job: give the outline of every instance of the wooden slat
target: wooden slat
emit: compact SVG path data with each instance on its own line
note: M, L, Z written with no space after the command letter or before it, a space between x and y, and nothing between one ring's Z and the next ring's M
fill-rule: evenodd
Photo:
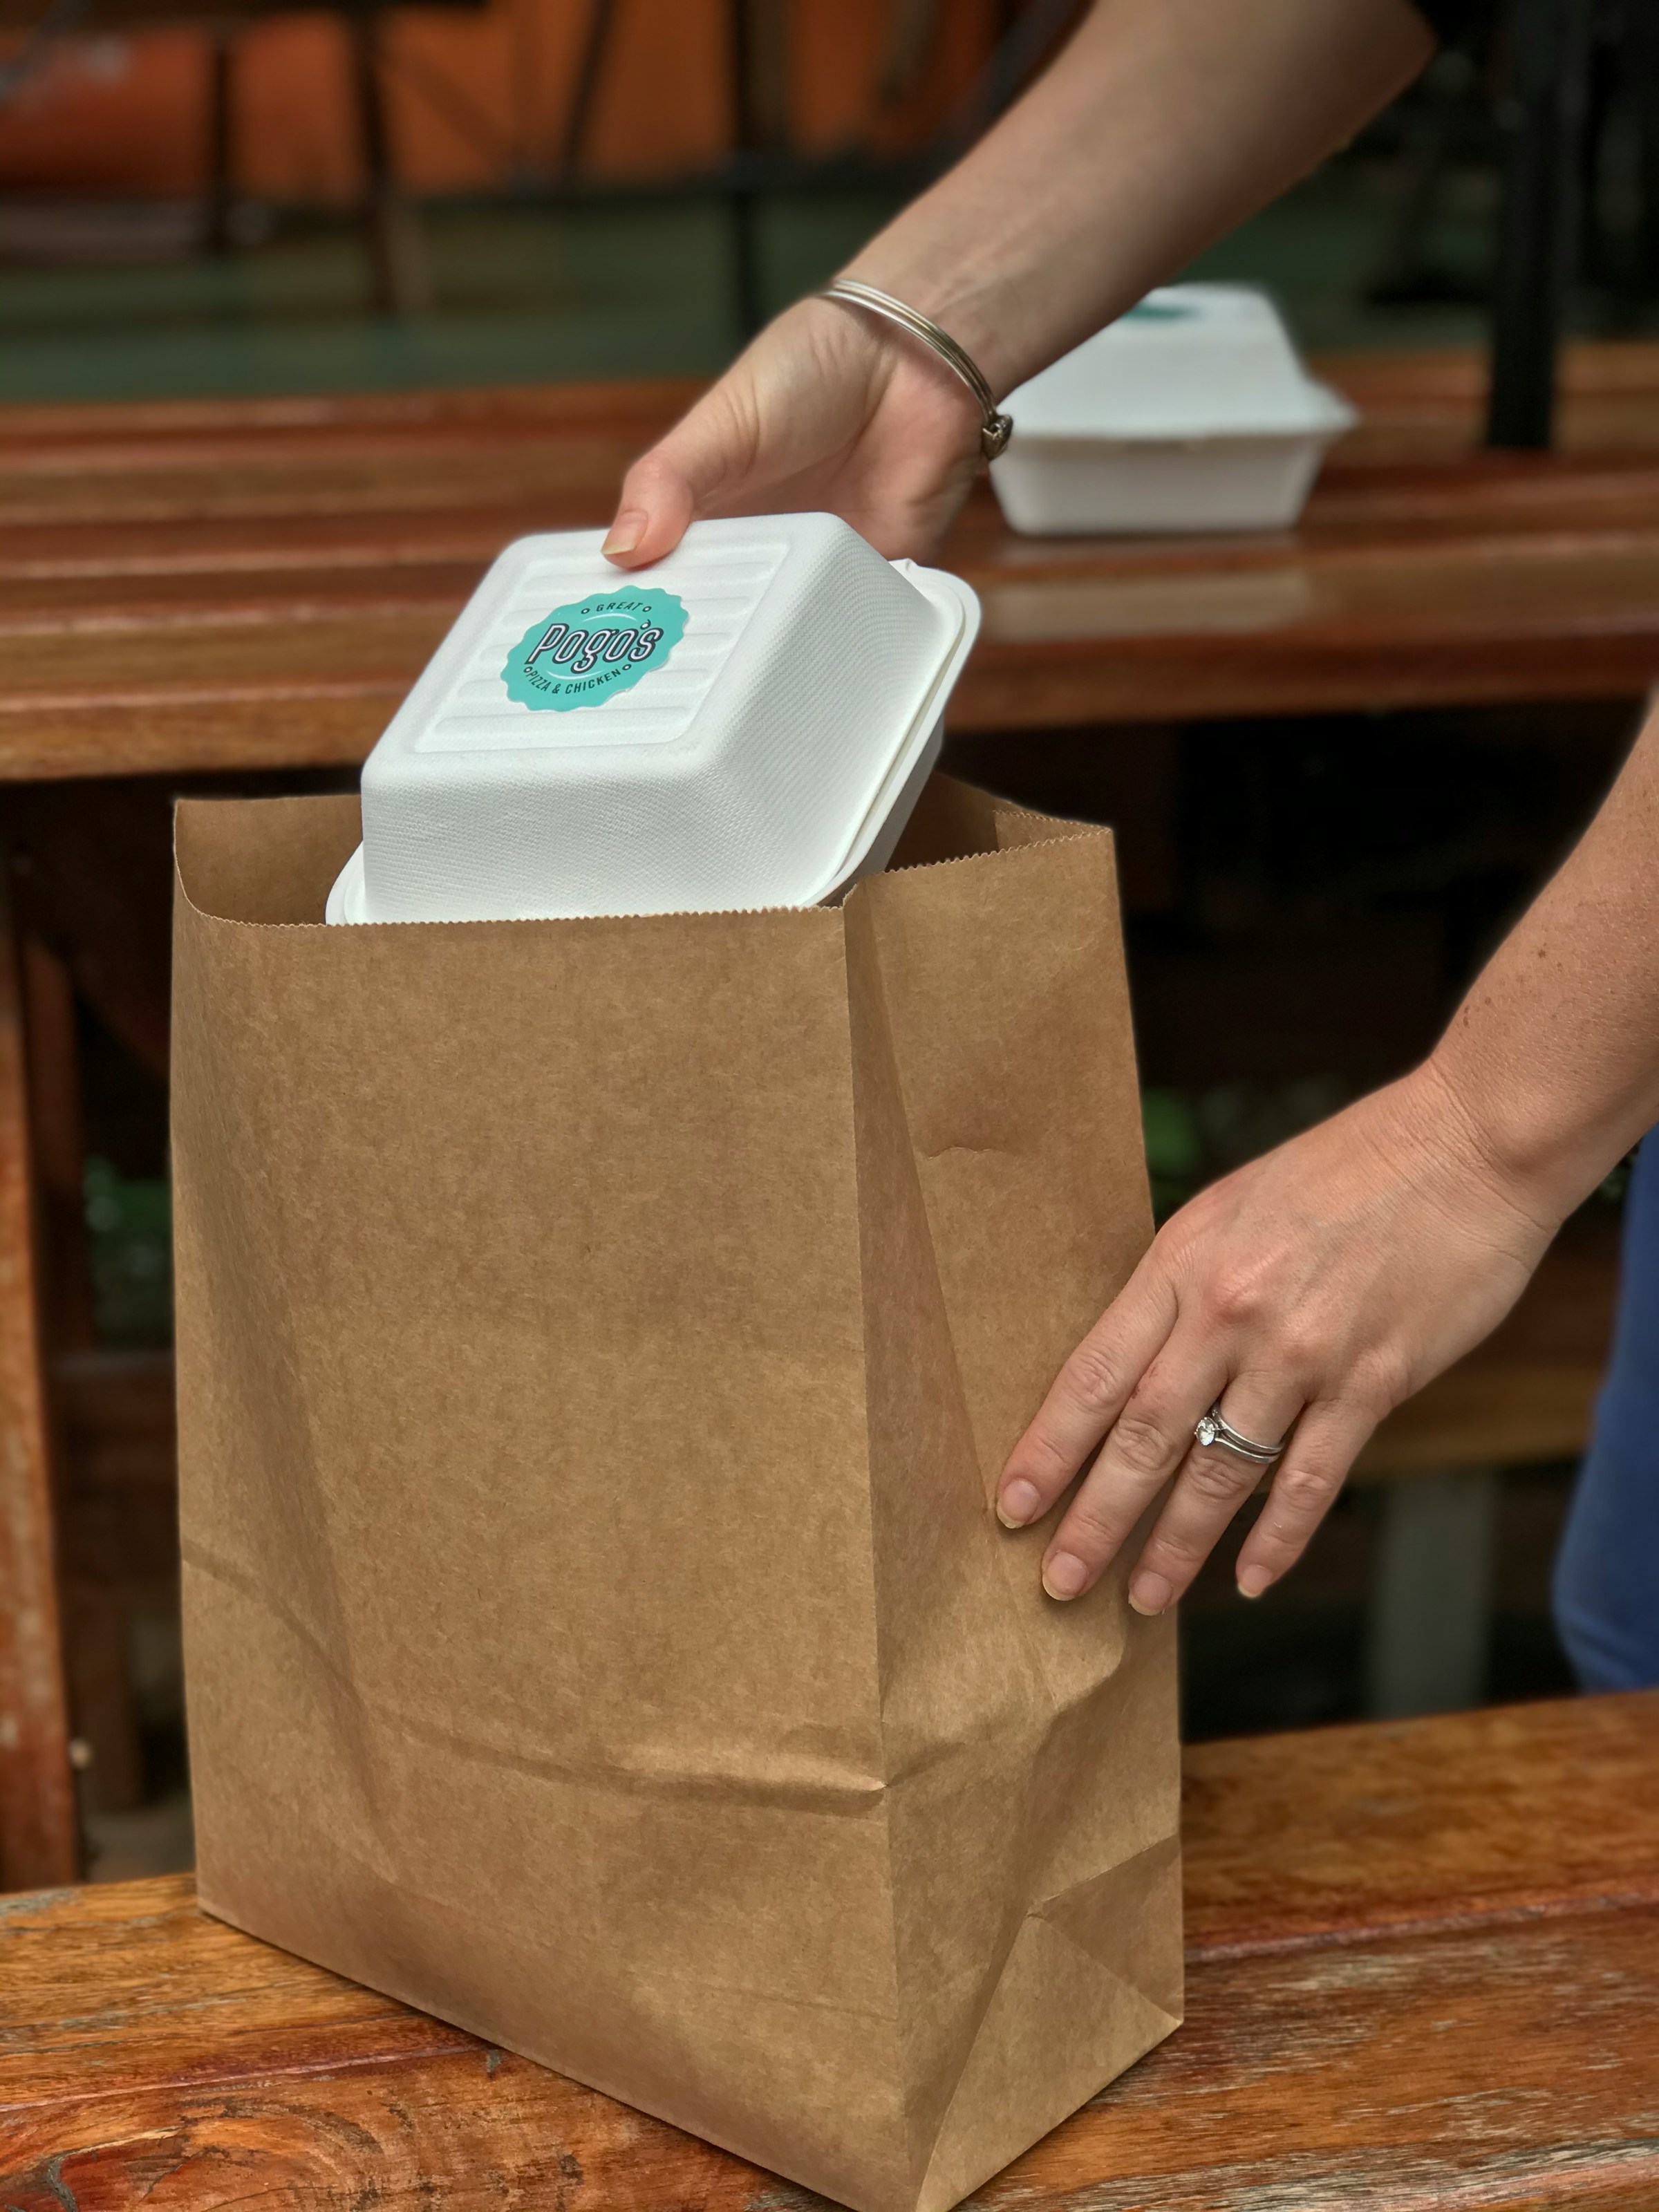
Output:
M1659 1911L1633 1899L1641 1820L1651 1823L1656 1699L1648 1696L1210 1747L1188 1756L1188 2021L1178 2034L976 2196L984 2207L1077 2206L1079 2212L1334 2212L1362 2205L1405 2212L1534 2212L1545 2204L1634 2212L1659 2202L1659 2147L1650 2115L1659 2078ZM807 2212L818 2200L635 2112L204 1919L179 1878L10 1900L0 1907L0 2201L21 2212L198 2212L230 2204L605 2208Z
M1483 538L1440 559L1406 543L1381 553L1311 550L1291 561L1203 571L1117 552L1066 577L1005 574L947 550L945 555L981 591L986 615L982 637L951 704L951 726L962 731L1054 728L1103 722L1549 698L1637 696L1659 678L1659 528L1644 544L1599 544L1585 533L1497 548ZM0 629L6 688L0 698L0 775L20 778L334 764L362 758L459 607L471 571L450 562L443 576L381 572L372 596L339 577L302 572L289 599L264 576L258 598L218 580L191 605L149 603L88 614L89 584L73 615L36 605Z
M1274 1953L1199 1968L1190 1978L1184 2029L980 2194L979 2202L1085 2208L1092 2212L1539 2212L1543 2205L1639 2212L1659 2202L1659 2152L1651 2120L1659 2067L1659 1913L1650 1910L1388 1942L1293 1957Z
M1376 351L1328 354L1316 360L1313 367L1356 399L1364 416L1363 431L1367 450L1384 458L1400 450L1455 452L1477 444L1484 427L1489 371L1484 353L1460 349L1407 353ZM1561 354L1556 434L1559 449L1571 455L1653 450L1659 439L1651 399L1659 383L1659 349L1650 343L1569 343Z
M557 429L575 435L626 416L653 421L679 414L704 386L697 379L600 380L556 385L468 386L245 398L13 404L4 410L11 440L17 443L133 444L159 434L179 436L333 429L347 434L396 426L420 429L477 423Z
M428 430L509 424L519 429L580 433L626 416L641 420L673 419L702 387L696 380L647 380L549 385L502 386L246 398L15 404L5 410L12 444L122 445L163 435L176 438L329 431L349 434L404 428ZM1437 435L1466 449L1479 441L1485 414L1488 371L1483 353L1462 348L1328 353L1314 358L1312 368L1353 396L1364 412L1359 440L1363 450L1409 438L1419 453L1435 451ZM1562 352L1558 444L1569 453L1587 453L1659 442L1650 402L1659 384L1659 343L1625 340L1572 342Z
M590 509L614 496L619 471L653 425L624 426L577 440L563 434L544 439L487 434L364 434L349 438L283 436L150 443L84 452L75 447L22 450L6 468L1 520L9 529L143 523L157 528L234 517L253 520L307 517L318 522L354 514L392 515L414 510L559 501Z
M695 387L678 384L7 412L0 427L0 568L7 585L0 777L342 764L362 757L494 550L526 530L602 522L625 464L681 409ZM981 487L942 556L981 592L985 631L951 708L961 731L1033 729L1233 714L1639 695L1659 672L1659 346L1577 348L1569 362L1564 451L1541 457L1473 452L1483 374L1473 356L1357 357L1329 365L1368 410L1366 425L1336 450L1297 532L1199 539L1024 540L1006 531Z
M19 1889L74 1878L78 1844L68 1753L68 1723L60 1651L52 1517L52 1480L42 1376L33 1188L20 977L8 890L0 873L0 1888Z
M1659 1916L1650 1911L1297 1956L1268 1954L1195 1971L1183 2030L975 2197L983 2207L1078 2207L1078 2212L1540 2212L1543 2206L1648 2212L1659 2197L1652 2118L1659 1972ZM228 2051L181 2076L5 2108L0 2184L12 2212L201 2212L256 2201L280 2207L521 2207L635 2212L690 2203L715 2212L815 2212L823 2200L520 2060L436 2028L387 2021L350 2052L326 2033L268 2048L252 2077Z
M1184 1753L1183 1812L1188 1952L1191 1960L1553 1913L1581 1913L1621 1903L1659 1904L1659 1691L1474 1711L1406 1722L1358 1724L1189 1747Z
M117 697L102 707L52 705L7 726L4 700L0 697L0 782L149 775L179 776L357 767L366 757L408 687L401 678L333 684L294 683L241 690L185 687L171 697Z
M172 1350L94 1348L61 1353L51 1364L52 1390L62 1436L67 1487L94 1494L131 1491L170 1492L173 1487L176 1445L174 1365Z
M990 625L954 696L948 725L958 732L1036 731L1153 720L1510 703L1528 700L1636 699L1659 679L1659 551L1640 593L1627 574L1620 583L1621 613L1574 636L1508 634L1420 645L1405 638L1291 635L1249 645L1184 634L1103 646L1009 647L997 635L1004 608L988 593ZM56 666L76 665L75 683L24 686L7 671L8 694L0 697L0 780L319 769L358 764L366 756L459 607L459 601L431 611L375 620L331 640L319 625L281 631L261 621L242 630L170 634L161 653L173 674L152 684L87 684L72 635L45 648ZM313 659L333 659L337 673L312 676Z

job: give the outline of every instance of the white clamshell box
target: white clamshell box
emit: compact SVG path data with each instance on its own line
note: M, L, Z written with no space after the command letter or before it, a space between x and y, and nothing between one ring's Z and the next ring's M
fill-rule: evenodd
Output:
M980 607L972 589L946 573L885 560L842 520L823 514L696 523L674 553L644 571L623 572L601 558L599 531L526 537L501 554L378 742L362 772L363 841L330 894L330 922L541 918L817 905L884 864L941 748L945 705L977 631Z
M1159 289L1121 318L1010 394L1004 403L1016 426L1008 450L992 465L992 482L1009 525L1030 535L1240 531L1289 526L1298 517L1328 445L1358 419L1349 402L1306 373L1272 300L1248 285L1189 284Z

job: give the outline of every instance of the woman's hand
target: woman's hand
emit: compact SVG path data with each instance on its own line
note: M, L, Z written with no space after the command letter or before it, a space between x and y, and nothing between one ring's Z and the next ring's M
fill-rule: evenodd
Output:
M1432 1062L1205 1190L1165 1224L1126 1287L1067 1361L1002 1473L997 1510L1006 1524L1023 1527L1048 1511L1100 1449L1044 1552L1042 1581L1052 1597L1073 1598L1093 1585L1158 1495L1173 1482L1132 1575L1128 1601L1140 1613L1158 1613L1182 1595L1262 1470L1222 1446L1196 1447L1194 1425L1218 1401L1233 1429L1264 1444L1291 1436L1265 1504L1238 1557L1238 1588L1254 1598L1295 1563L1382 1415L1484 1338L1515 1303L1559 1225L1559 1215L1497 1165L1456 1094Z
M837 513L888 557L932 556L968 490L979 459L980 411L966 389L918 343L854 308L812 299L796 305L768 327L673 430L629 469L604 551L617 566L635 569L671 552L692 520L708 516L810 510Z

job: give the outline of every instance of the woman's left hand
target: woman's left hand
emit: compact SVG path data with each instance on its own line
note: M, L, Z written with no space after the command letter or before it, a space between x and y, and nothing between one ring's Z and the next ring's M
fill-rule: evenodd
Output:
M1382 1415L1487 1335L1514 1304L1559 1225L1546 1205L1496 1164L1434 1060L1205 1190L1164 1225L1125 1288L1067 1361L1002 1472L997 1510L1007 1526L1025 1526L1049 1510L1099 1449L1045 1550L1042 1576L1049 1595L1069 1600L1091 1587L1167 1485L1170 1489L1132 1574L1128 1601L1140 1613L1158 1613L1181 1595L1263 1470L1221 1445L1196 1446L1194 1427L1213 1404L1243 1437L1267 1444L1289 1436L1264 1506L1238 1556L1238 1588L1255 1597L1296 1561Z

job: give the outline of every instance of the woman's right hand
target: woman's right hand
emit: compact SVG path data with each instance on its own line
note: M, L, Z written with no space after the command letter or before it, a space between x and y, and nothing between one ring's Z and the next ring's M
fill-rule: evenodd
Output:
M965 387L920 344L855 308L807 299L771 323L678 424L629 470L604 551L616 565L631 571L672 552L691 520L711 516L827 510L841 516L887 557L933 556L972 482L979 460L980 410Z

